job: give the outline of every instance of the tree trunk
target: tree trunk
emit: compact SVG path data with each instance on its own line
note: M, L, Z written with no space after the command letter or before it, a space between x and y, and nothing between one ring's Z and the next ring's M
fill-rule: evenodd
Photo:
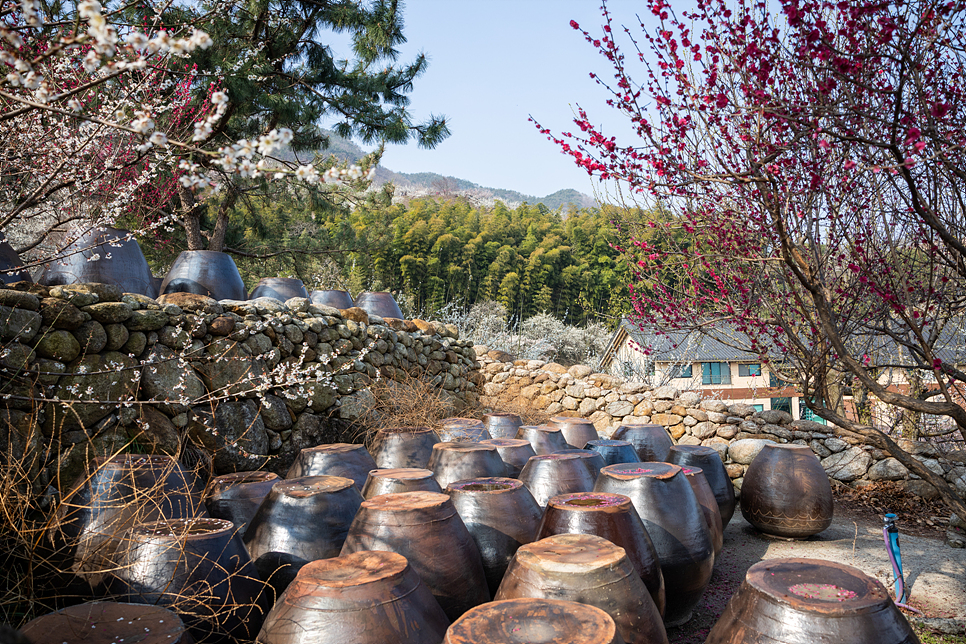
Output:
M214 251L223 252L229 221L229 214L231 209L237 201L238 193L234 188L229 188L226 196L219 209L215 227L212 233L209 243L209 250Z
M200 225L201 212L205 205L197 203L192 192L186 188L181 188L179 194L182 206L182 223L186 233L188 250L205 250L204 238L201 233Z

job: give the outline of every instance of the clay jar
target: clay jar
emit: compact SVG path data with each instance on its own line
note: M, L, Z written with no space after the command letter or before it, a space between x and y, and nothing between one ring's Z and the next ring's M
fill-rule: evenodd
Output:
M519 428L523 423L519 415L511 413L499 412L484 415L484 423L491 436L498 439L512 439L516 437Z
M247 300L247 292L239 272L231 256L225 253L214 251L194 250L196 251L183 251L176 259L161 285L160 294L186 292L211 297L217 300Z
M108 227L96 227L83 233L48 264L39 279L40 283L48 286L87 283L102 283L116 285L122 292L142 294L153 298L157 296L150 268L138 243L130 231ZM99 259L92 261L94 255L100 255ZM77 235L76 230L70 237Z
M20 281L33 282L27 269L22 269L23 263L19 255L10 244L6 240L4 235L0 232L0 284L8 284ZM16 272L4 272L13 270L20 269Z
M112 591L126 600L169 607L180 615L197 641L227 641L253 639L261 625L267 607L263 584L259 579L248 554L231 521L207 518L157 522L138 524L128 533L126 543L119 550L119 567L113 572Z
M543 425L522 425L518 431L517 438L527 440L530 442L536 454L541 455L550 454L562 450L574 447L567 443L559 427Z
M271 472L253 471L255 472L239 472L222 475L212 479L205 493L205 504L210 516L214 518L225 519L233 522L242 536L259 506L274 485L281 480L278 475Z
M470 418L461 418L455 417L445 419L441 422L442 426L439 432L441 440L445 442L479 442L483 440L488 440L492 438L482 421Z
M537 539L544 539L555 534L592 534L608 540L622 548L641 578L660 614L665 614L665 593L664 582L657 553L636 510L628 497L619 494L599 493L574 493L555 496L549 502L541 523Z
M489 601L490 597L479 550L448 496L429 492L411 492L378 496L364 501L351 527L342 550L342 556L364 550L374 550L394 552L404 556L435 597L449 619L454 620L471 608Z
M613 618L622 637L629 644L667 643L667 636L659 613L636 570L627 557L623 549L596 535L580 534L560 534L521 547L511 563L496 595L496 600L521 598L525 597L563 599L593 606L605 611Z
M442 493L442 489L431 470L418 468L394 468L392 469L378 469L370 471L368 479L362 491L363 498L367 499L384 494L423 491Z
M310 561L337 556L341 550L350 525L363 501L361 494L349 478L331 476L317 476L285 480L275 484L255 514L244 536L244 541L262 579L269 581L279 591L285 588L300 568Z
M676 626L687 622L710 580L714 562L713 546L705 518L690 485L678 466L655 462L651 463L613 465L603 468L595 486L594 492L610 492L628 496L640 516L656 550L660 562L666 590L665 625Z
M447 631L444 644L557 644L624 644L613 620L607 613L595 607L565 600L526 598L522 599L495 601L473 609L454 623Z
M432 429L425 427L391 427L378 430L369 449L379 469L408 468L426 468L432 453L432 448L440 439Z
M444 442L435 444L428 468L434 472L437 481L443 489L453 482L466 479L483 477L504 476L506 472L506 468L495 446L469 442Z
M276 277L272 278L261 278L249 295L249 299L256 299L262 297L268 297L279 300L283 302L295 297L302 298L308 298L309 294L301 280L293 278L281 278Z
M610 465L622 463L633 463L640 462L634 447L629 442L622 440L604 439L590 440L585 446L584 449L596 452L601 455L606 465Z
M263 644L387 644L397 642L417 644L440 644L450 622L431 593L403 556L392 552L361 551L343 556L309 563L304 567L266 617L257 641Z
M385 318L392 318L403 319L403 315L398 305L392 295L388 292L364 292L359 294L355 299L355 305L370 314Z
M508 478L492 477L458 481L447 486L446 491L480 551L490 594L495 593L513 556L521 545L532 542L536 537L542 514L541 509L525 486L518 480Z
M723 527L726 528L734 513L736 505L735 489L718 453L713 447L698 445L674 445L670 450L666 461L683 467L688 466L701 468L718 504Z
M585 449L566 449L554 453L559 454L570 454L575 455L588 470L595 481L599 474L600 469L606 466L604 459L598 452Z
M703 470L693 467L682 467L682 472L686 477L691 485L693 491L704 516L710 532L715 556L717 557L723 546L723 526L717 503L704 475Z
M594 486L594 479L583 459L574 454L548 454L533 456L524 467L519 478L530 491L541 508L545 508L551 498L560 494L591 491Z
M506 467L506 476L513 478L517 478L526 463L535 453L528 440L508 438L508 439L495 438L489 440L481 441L481 444L495 446Z
M593 424L589 420L582 418L563 416L557 416L550 419L550 424L559 427L567 443L578 449L584 448L589 441L597 440L599 436Z
M325 475L344 477L352 479L360 491L364 487L370 471L378 468L375 461L362 444L335 443L302 449L285 475L286 479Z
M139 604L108 602L92 602L76 605L36 618L23 627L22 634L33 644L61 644L65 642L83 642L87 644L116 644L121 641L136 642L140 644L188 644L193 641L180 617L175 613L162 607Z
M349 292L342 290L323 289L325 290L313 290L310 294L310 299L313 304L327 306L342 310L354 307L355 304Z
M642 424L638 425L620 425L613 433L611 438L617 440L625 440L631 443L636 451L641 462L646 462L650 461L663 462L667 460L668 453L673 444L671 437L663 426L655 424Z
M747 469L742 486L740 501L742 515L753 526L764 533L786 538L806 538L825 530L831 523L833 515L833 504L831 488L828 476L811 449L807 446L768 443L758 454Z
M745 579L710 632L705 644L749 644L767 641L776 644L811 644L817 642L848 642L858 644L918 644L919 640L882 585L855 568L834 562L806 559L769 559L755 564L748 569Z

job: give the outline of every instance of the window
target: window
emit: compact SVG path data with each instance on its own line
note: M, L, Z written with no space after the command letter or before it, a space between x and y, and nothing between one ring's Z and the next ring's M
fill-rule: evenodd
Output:
M783 411L791 415L792 412L791 397L777 397L770 399L771 407L772 410L776 410Z
M692 365L688 364L689 365L672 365L668 368L667 377L671 379L686 378L691 379L693 374Z
M802 403L801 408L801 420L807 420L812 421L823 425L827 423L827 421L819 416L816 415Z
M704 362L702 365L702 382L704 385L731 384L730 369L730 364L725 362Z
M762 404L755 404L751 406L758 412L764 411L764 405Z
M759 363L743 363L738 365L738 375L741 377L753 377L762 375L761 364Z

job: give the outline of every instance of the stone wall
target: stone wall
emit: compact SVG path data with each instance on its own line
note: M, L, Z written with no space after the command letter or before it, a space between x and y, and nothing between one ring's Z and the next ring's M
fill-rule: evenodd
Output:
M795 420L787 413L775 410L758 412L746 404L729 404L720 400L703 400L696 392L682 392L668 386L651 389L644 383L626 381L607 374L595 373L590 367L579 365L567 368L559 364L514 359L508 354L477 345L476 350L481 364L483 403L498 406L502 403L533 407L554 415L576 415L590 419L602 437L608 437L620 424L653 423L665 426L676 443L711 446L719 452L738 491L747 466L767 442L808 445L818 457L832 480L858 486L874 481L897 481L910 492L930 499L939 496L935 488L908 471L906 467L876 448L834 436L829 427L812 421ZM966 496L966 450L941 453L931 443L900 440L900 445Z
M367 410L372 395L368 389L373 379L423 378L441 387L443 398L457 409L477 401L478 364L470 344L459 339L455 327L420 321L385 320L355 308L341 311L297 297L286 302L265 298L248 301L221 301L189 294L164 295L157 301L103 284L46 287L21 282L0 290L0 447L4 453L39 455L42 477L70 477L87 458L117 450L175 453L188 442L208 448L218 472L264 467L283 472L301 448L352 436L349 424Z

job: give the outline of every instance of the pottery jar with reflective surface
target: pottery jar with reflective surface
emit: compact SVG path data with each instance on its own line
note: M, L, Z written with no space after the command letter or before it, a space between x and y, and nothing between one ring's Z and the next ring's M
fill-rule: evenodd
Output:
M559 427L546 425L522 425L518 431L517 438L527 440L530 442L536 454L541 455L550 454L562 450L574 447L568 443L564 437Z
M857 644L918 644L919 640L881 583L853 567L831 561L796 559L767 559L749 567L743 582L708 635L705 644L755 644L762 642L777 644L810 644L822 642L846 642Z
M523 423L521 417L517 414L505 412L494 412L484 415L484 424L492 437L498 439L515 439L519 428Z
M441 428L439 432L440 439L445 442L453 442L457 441L470 442L478 442L492 438L483 422L479 420L471 418L463 418L455 417L445 419L441 421Z
M576 454L549 454L533 456L526 464L520 474L519 479L529 490L541 508L545 508L551 498L560 494L591 491L594 486L594 480L584 460Z
M367 499L384 494L389 494L407 492L424 491L442 493L442 489L431 470L418 468L392 468L390 469L378 469L370 471L368 479L362 491L363 498Z
M369 450L379 469L407 468L426 468L432 453L432 446L441 441L436 432L427 427L389 427L378 430L373 439Z
M308 298L309 294L301 280L293 278L289 278L269 277L260 279L249 295L249 299L253 300L262 297L268 297L279 300L283 302L295 297L302 298Z
M741 490L740 505L743 517L753 526L764 533L786 538L806 538L823 531L831 524L833 516L833 501L829 477L809 446L769 443L759 453L747 468Z
M71 606L37 618L26 624L21 631L31 644L57 644L81 642L88 644L117 644L121 642L136 642L140 644L193 644L193 640L189 634L181 618L175 613L159 606L103 601L95 601Z
M166 606L179 614L196 640L226 642L254 639L270 603L269 597L234 526L230 521L206 518L137 524L127 535L125 543L118 551L118 569L114 571L111 586L113 593L126 601Z
M477 545L480 552L490 592L495 593L513 556L521 545L532 542L536 537L542 514L541 509L525 486L519 481L511 478L492 477L457 481L447 486L446 491Z
M592 422L587 419L576 417L560 416L556 416L550 419L550 424L559 427L567 443L578 449L584 448L589 441L596 440L600 438Z
M542 539L557 534L592 534L608 540L624 549L629 559L634 566L662 616L665 610L665 589L659 558L648 534L636 510L628 497L618 494L589 492L558 495L550 499L541 523L537 539Z
M524 598L492 602L473 609L454 623L447 631L443 644L625 644L618 631L613 619L605 612L592 606L564 600Z
M629 442L623 440L605 439L590 440L585 446L584 449L595 452L601 455L606 465L610 465L622 463L633 463L640 462L635 449Z
M7 284L23 281L33 281L29 273L26 269L22 269L23 263L19 255L10 244L6 240L4 235L0 231L0 283Z
M667 460L668 453L673 444L673 440L664 427L656 424L633 424L629 425L621 425L612 433L611 438L617 440L624 440L630 442L634 447L641 462L646 462L650 461L663 462Z
M211 297L217 300L247 300L247 292L237 267L229 254L215 251L195 250L197 251L183 251L176 259L161 285L160 294L186 292Z
M354 307L355 303L348 291L329 289L315 290L311 291L309 298L313 304L327 306L342 310Z
M512 478L518 478L523 467L530 458L536 454L528 441L521 439L504 439L497 438L488 440L481 441L481 444L495 446L506 467L506 476Z
M284 480L275 484L255 514L244 536L244 541L262 579L268 581L279 591L285 588L300 568L310 561L337 556L341 550L349 528L363 500L361 494L350 479L336 476L315 476Z
M139 294L154 298L157 294L150 268L140 247L133 234L127 230L108 227L98 227L86 231L78 237L76 232L67 234L69 238L77 237L75 241L57 255L58 259L49 262L39 279L39 283L50 286L89 283L102 283L116 285L122 292Z
M428 492L410 492L377 496L364 501L351 527L342 551L342 555L365 550L389 551L403 555L436 598L448 618L454 620L472 607L491 601L479 549L447 495Z
M390 318L403 319L403 315L397 303L392 295L388 292L369 292L367 291L359 294L355 299L355 306L360 308L370 314L385 318Z
M717 502L701 468L684 466L682 470L690 484L707 523L710 532L715 555L717 557L723 546L723 526Z
M205 504L210 517L230 520L235 524L242 536L256 511L273 486L282 479L275 473L259 471L231 473L215 477L211 480L205 493Z
M471 442L443 442L435 444L428 468L434 472L437 481L443 489L453 482L466 479L483 477L506 476L506 467L495 446Z
M585 449L566 449L555 452L555 454L570 454L575 456L588 470L595 481L599 475L600 469L606 466L604 459L600 454L594 451Z
M668 640L660 614L636 571L622 548L603 538L587 534L559 534L521 547L512 560L494 600L513 599L526 597L537 598L563 599L593 606L605 611L613 618L622 637L629 644L666 644Z
M389 644L393 643L438 644L442 641L450 622L429 590L402 555L393 552L361 551L341 556L309 563L299 571L298 575L268 614L257 639L259 644Z
M378 468L377 463L362 444L335 443L302 449L286 473L285 478L290 479L311 476L337 476L351 478L361 492L370 471Z
M666 461L681 466L688 466L701 468L719 506L723 528L726 528L734 513L736 506L736 499L734 486L717 451L713 447L698 445L674 445L670 450Z
M676 626L688 621L710 581L714 563L714 554L710 531L690 484L678 466L665 463L650 462L637 464L622 464L607 466L601 470L594 491L622 494L629 497L643 522L660 559L666 594L665 625Z

